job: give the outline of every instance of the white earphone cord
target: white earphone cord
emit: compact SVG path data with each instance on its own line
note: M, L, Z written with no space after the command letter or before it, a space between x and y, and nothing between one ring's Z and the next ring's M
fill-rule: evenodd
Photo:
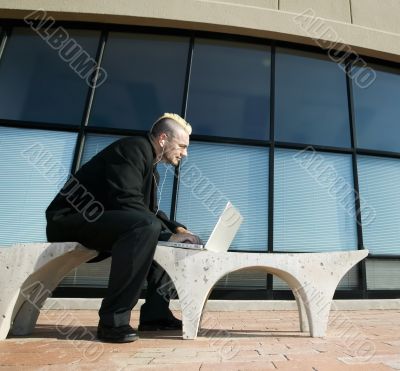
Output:
M156 187L156 190L157 196L159 195L156 209L155 214L157 214L159 210L159 208L161 201L162 197L162 193L166 178L168 170L168 165L166 165L166 167L163 179L160 190L159 190L155 175L153 174L154 179Z

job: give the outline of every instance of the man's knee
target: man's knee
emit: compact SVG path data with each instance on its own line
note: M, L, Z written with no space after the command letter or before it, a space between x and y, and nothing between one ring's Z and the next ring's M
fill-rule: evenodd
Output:
M162 228L162 225L159 219L155 216L149 215L151 216L147 216L144 221L144 228L145 228L155 233L159 234Z
M154 215L150 213L142 212L134 212L124 211L117 214L117 218L113 218L113 222L117 224L117 228L119 228L121 232L133 232L138 229L139 229L143 232L159 234L161 230L162 226L160 220Z
M139 218L137 214L134 219L130 219L131 222L122 235L118 239L118 245L122 246L130 251L134 252L133 246L140 246L141 249L145 245L149 247L155 246L161 231L162 225L161 223L155 216L143 214ZM153 249L142 249L142 254L144 250L153 251ZM130 242L126 243L127 239Z

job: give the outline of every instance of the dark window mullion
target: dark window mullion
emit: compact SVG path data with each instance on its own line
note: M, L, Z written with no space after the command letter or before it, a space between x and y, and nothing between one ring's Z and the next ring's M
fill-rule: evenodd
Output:
M81 124L77 139L74 155L73 161L71 167L71 173L75 174L79 169L83 153L83 149L86 135L85 129L88 124L92 106L96 87L96 82L94 86L90 86L87 94L86 101L84 111L82 117ZM102 31L100 38L95 60L97 68L93 72L90 81L96 81L98 74L98 69L101 65L102 60L104 53L104 51L108 36L108 31Z
M188 99L190 80L191 71L194 45L194 35L190 39L188 54L186 73L184 91L183 95L181 112L181 116L186 119ZM180 164L175 169L175 173L172 194L172 198L170 214L170 219L175 220L177 209L177 201L179 186Z
M349 148L341 147L336 147L320 145L310 143L308 144L303 143L287 142L275 141L273 145L277 148L294 149L302 151L303 150L307 148L311 148L316 151L320 152L337 153L343 153L341 154L349 153L349 154L353 153L353 149Z
M274 135L275 121L275 51L276 53L274 41L271 46L271 67L270 71L271 75L270 80L270 137L269 160L269 173L268 182L269 186L268 191L268 243L267 249L269 253L273 253L273 224L274 202L274 157L275 139ZM273 278L272 274L267 274L267 298L272 300L273 296Z
M375 254L371 253L368 255L368 259L385 260L395 260L400 259L400 254L389 254L385 255L381 254Z
M357 143L355 119L354 103L352 86L352 82L350 78L352 71L352 60L348 59L346 61L346 81L348 104L350 128L352 150L352 157L353 179L354 186L355 206L356 220L358 247L359 250L364 249L362 227L360 196L357 163ZM363 297L365 298L367 294L366 266L365 259L358 264L358 270L359 288L363 293Z
M383 151L377 150L372 150L360 148L357 148L357 153L358 155L375 156L389 158L400 159L400 153L398 152Z
M275 139L274 135L275 123L275 51L275 43L271 47L271 66L270 107L270 138L269 161L269 186L268 193L269 191L268 202L268 252L273 252L273 225L274 203L274 157Z

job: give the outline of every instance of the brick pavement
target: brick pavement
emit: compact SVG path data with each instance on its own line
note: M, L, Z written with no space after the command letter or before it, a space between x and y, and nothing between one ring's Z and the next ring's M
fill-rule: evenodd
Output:
M206 312L203 317L201 335L195 340L182 340L178 332L164 332L144 333L137 342L126 344L106 344L93 340L97 324L97 312L86 310L50 310L41 312L35 332L29 337L12 337L0 343L0 370L171 370L175 371L184 370L306 370L314 371L333 370L400 370L400 310L332 311L326 338L311 338L306 334L299 332L298 315L293 311L258 311ZM131 326L137 327L138 316L137 312L133 312Z

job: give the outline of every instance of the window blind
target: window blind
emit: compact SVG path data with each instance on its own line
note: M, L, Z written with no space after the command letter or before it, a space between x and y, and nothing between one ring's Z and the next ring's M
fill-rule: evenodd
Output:
M359 267L355 266L348 272L345 275L340 281L337 287L337 289L343 290L347 290L356 289L358 288L358 268ZM289 286L287 285L285 281L281 280L278 276L273 276L273 289L276 290L289 290Z
M399 290L400 288L400 260L382 260L366 259L367 289L372 290L392 290L390 289Z
M361 200L361 209L362 223L364 246L373 254L400 255L400 178L400 159L383 158L371 156L358 156L358 162L359 184Z
M308 153L295 150L277 149L275 153L274 206L274 251L290 251L309 252L341 250L353 250L357 248L356 222L354 211L354 200L351 155L312 152ZM324 169L329 169L329 173Z
M0 127L0 240L2 246L26 242L43 242L47 240L45 230L46 225L45 210L64 183L69 175L77 134L65 132L16 128Z
M267 251L268 229L268 148L264 148L229 144L220 144L193 142L189 148L189 156L182 165L181 172L178 199L177 221L186 224L189 229L197 234L206 242L227 201L230 200L240 211L244 218L243 222L229 250Z

